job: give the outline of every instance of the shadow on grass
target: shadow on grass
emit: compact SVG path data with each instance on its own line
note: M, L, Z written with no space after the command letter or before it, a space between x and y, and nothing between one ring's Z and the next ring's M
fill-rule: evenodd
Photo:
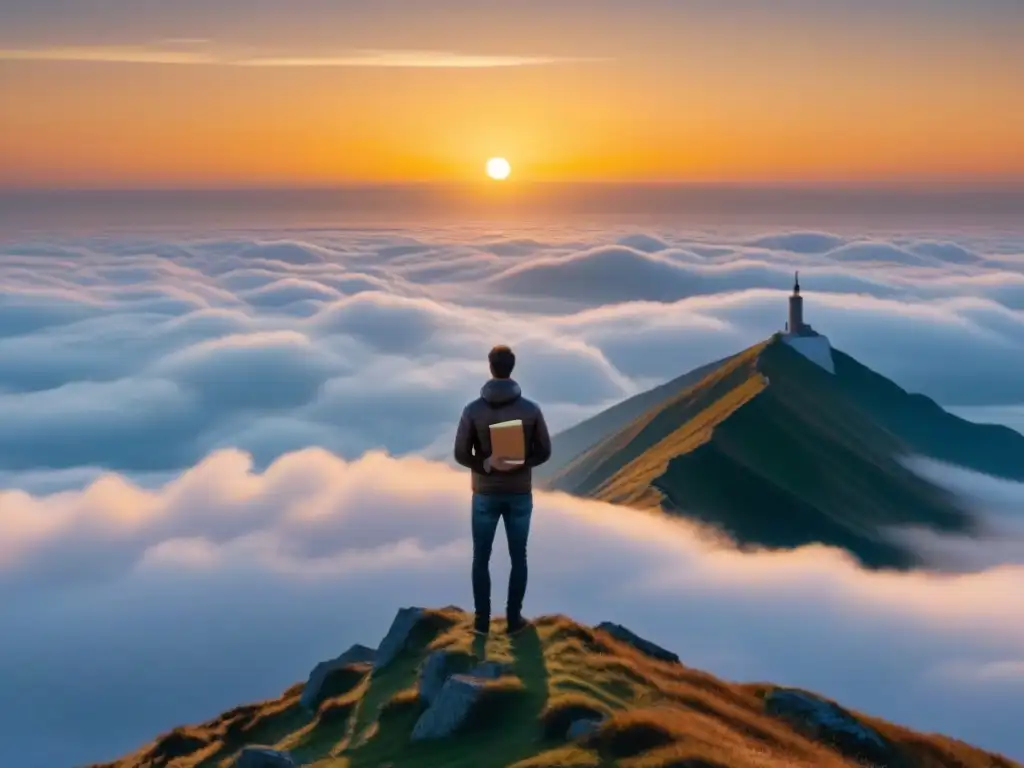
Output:
M395 692L400 701L382 708L373 737L347 754L350 768L374 768L389 761L395 768L501 768L535 754L543 749L540 719L548 701L548 676L542 645L535 628L529 627L509 640L513 676L495 681L481 699L479 709L469 717L463 730L451 738L410 744L410 735L424 705L407 693ZM472 655L480 662L487 661L487 638L473 638Z
M472 655L482 663L487 660L487 637L483 635L478 635L474 634L471 645Z
M673 744L676 740L672 731L656 718L646 719L642 713L631 713L630 715L614 717L586 740L588 745L596 747L603 758L616 760L636 756L646 752Z

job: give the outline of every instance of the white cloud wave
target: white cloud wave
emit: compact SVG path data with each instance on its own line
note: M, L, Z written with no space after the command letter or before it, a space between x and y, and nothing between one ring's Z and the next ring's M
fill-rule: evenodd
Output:
M294 231L225 237L99 237L0 243L0 489L0 540L0 597L14 632L0 634L0 741L25 747L24 768L110 756L175 724L212 715L247 698L272 695L347 642L375 642L400 604L469 604L466 477L416 458L390 459L369 449L447 459L458 413L486 377L485 353L494 342L511 343L520 355L516 375L558 430L638 390L762 339L782 325L792 272L800 269L809 319L840 348L913 390L984 410L1019 401L1024 359L1024 237L972 233L861 237L822 232L538 231L407 229L395 231ZM539 495L532 558L530 610L568 612L585 621L619 620L679 651L688 662L739 679L765 678L820 689L856 707L1023 755L1024 747L1008 714L1020 696L1022 563L1004 531L999 549L946 540L914 541L934 557L986 569L970 575L866 574L838 553L812 548L783 555L749 555L709 550L686 528L611 508ZM943 471L988 516L1018 504L1019 488ZM580 542L567 557L563 541Z
M462 402L472 397L485 374L484 353L496 341L510 342L521 351L518 375L529 392L548 407L556 429L629 394L762 339L781 325L792 270L801 268L809 318L841 348L909 388L958 405L1016 403L1024 373L1024 266L1007 237L893 237L890 242L816 232L777 232L758 237L664 231L655 233L574 231L510 234L409 229L397 232L322 231L256 238L154 240L129 237L12 243L0 247L0 390L0 473L25 473L99 466L133 473L178 471L217 447L237 446L252 451L261 463L312 442L352 458L375 446L399 453L429 449L440 456ZM871 255L871 263L843 259L851 251Z
M221 451L157 489L147 490L111 474L82 490L39 497L11 490L0 495L0 589L7 625L20 629L0 635L0 736L26 768L108 757L178 723L201 719L245 700L271 695L303 676L315 662L354 642L375 643L402 604L469 604L468 478L462 473L423 460L372 454L350 464L318 449L283 456L260 474L239 451ZM1021 757L1024 747L1012 702L1020 700L1024 604L1014 598L1024 589L1024 566L1002 567L973 575L865 573L839 552L813 547L785 554L746 554L712 547L687 524L556 494L537 494L532 536L529 613L568 612L583 622L616 620L679 652L686 662L734 679L771 680L818 689L853 706L921 728L942 731ZM500 545L493 564L497 595L508 571Z
M980 523L978 534L969 537L945 534L925 529L912 528L893 531L893 535L919 553L934 567L963 571L978 570L1006 565L1024 566L1024 489L1024 483L990 477L967 469L920 457L915 457L906 462L910 468L929 481L947 489L959 497Z

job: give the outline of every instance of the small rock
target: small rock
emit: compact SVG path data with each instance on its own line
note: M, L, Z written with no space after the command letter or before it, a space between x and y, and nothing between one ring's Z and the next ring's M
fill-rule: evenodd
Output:
M454 675L445 681L433 704L420 716L412 731L412 741L418 741L443 738L454 734L465 722L480 697L485 685L485 680L465 675Z
M311 672L300 698L300 704L307 710L314 711L322 700L321 691L325 681L331 672L353 664L373 662L377 654L375 650L356 644L335 659L319 663Z
M675 663L680 663L679 656L637 635L621 625L609 622L604 622L595 627L606 632L622 642L628 643L647 655L660 660Z
M236 768L297 768L297 765L289 753L262 746L246 746L241 752L235 763Z
M389 664L405 649L412 631L424 615L424 609L417 607L407 607L399 610L392 623L387 634L380 644L374 662L374 670L381 670Z
M887 743L877 731L861 722L852 714L835 704L808 692L795 689L775 688L765 696L765 709L767 713L786 720L811 737L831 745L845 755L877 765L897 766L901 764Z
M568 728L565 739L573 741L584 738L595 731L601 724L600 720L586 718L573 721Z

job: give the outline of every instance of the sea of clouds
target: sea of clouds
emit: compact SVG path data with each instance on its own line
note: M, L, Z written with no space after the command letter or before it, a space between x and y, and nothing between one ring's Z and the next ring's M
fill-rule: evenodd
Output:
M909 389L926 392L944 404L996 413L1024 401L1024 235L1011 232L868 234L587 229L508 231L410 228L28 240L0 243L0 662L0 739L25 768L52 768L115 756L174 726L280 690L352 642L376 643L400 605L470 604L467 477L447 464L457 415L486 377L485 351L499 341L518 352L517 377L557 431L635 392L762 339L782 325L793 270L800 269L808 319L840 348ZM906 531L930 555L975 569L968 573L867 573L836 551L814 548L783 554L742 554L717 548L687 525L558 495L537 494L528 612L563 612L583 621L615 620L677 651L686 662L731 678L769 680L815 688L856 708L1024 757L1017 715L1024 691L1024 555L1014 511L1024 508L1024 487L922 462L918 468L963 494L1000 529L998 549ZM500 586L507 563L499 553L494 576Z

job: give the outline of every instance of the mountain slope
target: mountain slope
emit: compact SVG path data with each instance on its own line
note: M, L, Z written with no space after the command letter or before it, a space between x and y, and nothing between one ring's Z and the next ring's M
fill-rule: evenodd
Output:
M725 530L741 544L791 548L816 541L845 548L870 567L908 567L918 564L915 554L886 537L885 528L918 525L945 532L971 533L974 522L954 497L908 470L899 459L910 454L921 454L1011 478L1024 473L1024 437L1006 428L976 425L948 414L930 399L908 393L840 352L833 351L836 374L829 374L775 337L716 365L695 384L662 398L631 422L604 434L591 447L568 459L546 483L547 487L586 497L683 514Z
M922 734L842 708L812 693L762 684L733 684L684 666L674 656L615 625L581 626L562 616L545 616L513 639L496 632L485 640L471 634L471 616L453 607L437 611L403 608L377 650L356 647L355 662L345 663L346 655L313 671L308 683L294 685L276 700L236 708L207 723L174 729L130 756L98 768L225 768L240 763L239 754L260 755L251 745L271 746L283 754L252 765L302 765L320 768L612 768L779 768L795 766L842 768L870 765L908 768L1021 768L1011 761L942 736ZM459 674L475 668L494 670L486 678ZM447 696L457 690L475 692L470 701ZM436 728L429 739L423 723Z
M994 476L1024 481L1024 436L1003 425L973 423L947 412L935 401L921 394L909 393L894 383L863 365L847 354L833 349L833 359L836 371L836 386L917 453Z
M534 470L534 478L543 481L557 474L569 461L594 445L607 435L624 427L639 417L646 411L668 398L684 391L698 382L731 358L726 358L697 368L675 379L629 398L574 426L552 437L552 459Z

